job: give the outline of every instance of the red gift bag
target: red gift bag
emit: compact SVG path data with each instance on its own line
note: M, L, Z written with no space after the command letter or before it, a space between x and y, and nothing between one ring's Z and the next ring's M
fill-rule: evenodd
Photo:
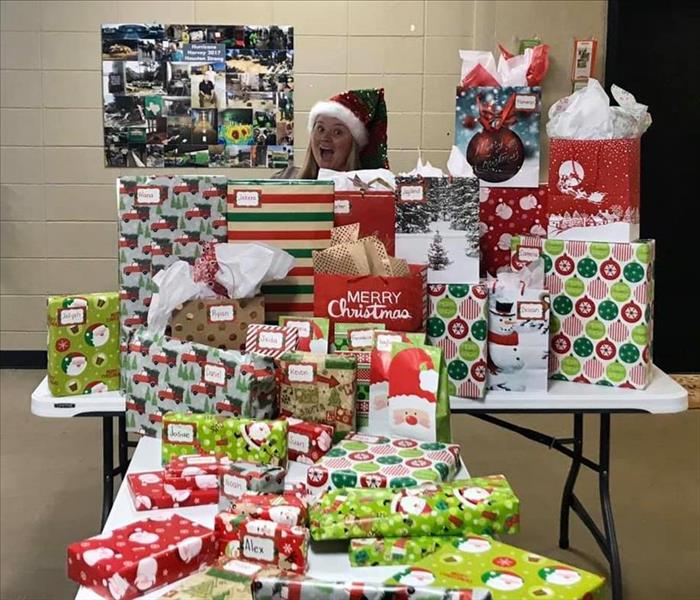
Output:
M639 238L640 168L640 139L578 140L551 138L550 143L549 166L548 237L553 238L596 241L629 242Z
M395 244L395 197L393 191L385 191L372 190L368 191L336 191L334 206L334 226L340 226L359 223L360 227L360 237L375 235L384 244L389 255L394 256Z
M328 317L332 323L384 323L387 329L407 332L424 331L427 307L427 265L413 265L409 265L411 275L403 277L387 277L375 275L359 276L340 275L320 273L315 274L314 315Z

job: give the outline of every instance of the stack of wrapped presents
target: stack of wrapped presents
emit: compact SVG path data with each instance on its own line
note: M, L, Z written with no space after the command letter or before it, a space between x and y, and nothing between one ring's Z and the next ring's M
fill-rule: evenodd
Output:
M318 180L239 180L221 176L125 176L118 180L120 291L49 299L49 384L54 396L82 395L120 389L126 399L127 431L161 439L162 469L129 474L125 482L140 520L68 546L68 577L106 598L129 600L171 583L162 598L334 599L377 598L447 599L594 598L602 591L602 577L508 544L506 536L519 532L521 517L519 498L503 474L466 478L450 425L450 397L486 402L490 393L546 392L549 380L644 389L652 377L654 241L639 239L640 137L651 119L627 92L613 90L620 106L612 107L597 81L555 104L549 112L549 183L538 183L541 90L536 73L520 84L491 76L480 61L464 52L464 76L457 89L456 143L460 157L442 177L420 165L413 172L364 180L362 172L329 174ZM346 548L350 566L344 581L308 577L309 558L339 544ZM217 506L213 529L184 517L179 507ZM366 576L373 567L394 567L394 574L377 579ZM288 476L293 463L301 463L306 479ZM501 157L493 154L498 147L514 150Z

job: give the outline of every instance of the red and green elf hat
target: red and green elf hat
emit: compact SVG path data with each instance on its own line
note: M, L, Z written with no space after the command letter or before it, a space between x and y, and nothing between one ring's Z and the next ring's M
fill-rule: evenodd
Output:
M362 169L388 168L387 145L387 114L383 88L373 89L350 90L334 96L327 101L316 102L309 114L308 130L312 130L317 118L322 115L334 117L340 120L347 126L360 149L360 164Z

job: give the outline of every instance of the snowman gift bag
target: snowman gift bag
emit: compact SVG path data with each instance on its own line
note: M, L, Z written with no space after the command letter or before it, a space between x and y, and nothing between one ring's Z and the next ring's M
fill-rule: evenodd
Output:
M388 431L389 435L427 442L451 442L450 413L447 372L442 349L431 346L396 342L391 345L391 361L388 372Z
M55 396L91 394L119 389L120 379L119 348L119 295L115 292L86 294L81 296L56 296L48 298L48 378L50 391Z
M536 260L519 272L499 272L497 278L489 278L489 318L487 384L489 391L547 391L549 342L549 294L544 285L544 264L542 260Z

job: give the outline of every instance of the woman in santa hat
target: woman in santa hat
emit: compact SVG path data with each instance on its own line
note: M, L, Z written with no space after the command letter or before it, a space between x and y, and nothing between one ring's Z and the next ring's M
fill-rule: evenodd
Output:
M316 179L320 168L324 168L339 171L351 171L362 169L388 168L387 147L387 115L384 97L384 90L380 88L347 91L332 97L327 101L317 102L310 111L308 125L310 136L309 144L302 168L290 166L273 177L277 178L289 178Z

